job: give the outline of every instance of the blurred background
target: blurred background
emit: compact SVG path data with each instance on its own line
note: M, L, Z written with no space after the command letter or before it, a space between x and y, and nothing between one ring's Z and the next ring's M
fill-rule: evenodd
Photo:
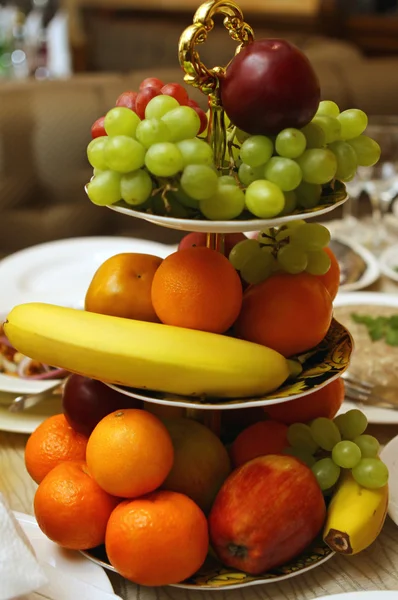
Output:
M182 73L178 65L177 46L180 34L191 21L200 0L26 0L0 0L0 255L31 245L60 238L90 235L131 235L173 242L182 237L178 233L114 214L110 211L93 206L86 198L83 187L91 175L85 152L90 136L91 123L113 106L118 95L125 90L137 89L142 78L156 76L167 82L182 82ZM254 27L257 37L284 37L298 45L309 57L320 78L323 98L336 101L342 109L356 107L368 112L372 125L380 127L379 136L394 135L398 139L398 0L239 0L247 21ZM369 182L357 181L357 187L350 190L355 200L345 214L346 224L359 216L355 199L362 195L361 206L372 207L375 219L379 221L385 213L391 214L398 188L395 168L398 150L394 146L387 171L372 175L374 181L388 178L388 193L369 187ZM235 49L220 21L199 53L205 65L225 64L232 58ZM192 90L191 95L205 107L206 99Z

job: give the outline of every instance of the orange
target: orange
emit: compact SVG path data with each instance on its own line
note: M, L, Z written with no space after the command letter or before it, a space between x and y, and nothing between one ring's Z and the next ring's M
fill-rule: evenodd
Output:
M230 451L231 457L234 467L238 467L251 460L260 456L272 454L280 454L289 444L287 438L287 432L288 428L285 424L274 421L261 421L250 426L240 433L233 443Z
M333 301L336 296L339 288L340 282L340 267L335 255L329 247L326 247L324 250L329 256L331 260L331 266L325 275L316 276L323 282L331 297Z
M86 459L90 472L96 481L104 490L113 495L128 498L133 498L151 492L160 486L166 478L172 468L174 456L172 440L165 426L157 417L146 411L139 409L127 409L114 412L108 415L99 422L91 434L87 446Z
M36 518L40 528L52 541L66 548L80 550L91 548L104 543L107 523L113 510L120 500L111 496L101 489L90 475L84 461L71 461L59 465L47 474L37 489L34 500L34 509Z
M206 517L198 506L188 497L180 493L169 491L157 491L141 498L122 502L113 512L107 525L105 547L110 562L121 575L137 584L149 586L161 586L181 582L191 576L202 566L208 551L208 527Z
M332 420L342 405L344 398L344 384L343 379L339 378L322 388L312 393L285 403L271 405L264 407L265 413L268 418L277 420L288 425L298 422L305 423L319 417L324 417Z
M29 438L25 448L25 464L28 472L32 478L36 483L40 483L47 474L55 467L62 462L74 460L84 460L86 451L87 441L87 437L74 431L62 413L48 418L36 428Z
M165 324L217 333L223 333L231 327L238 316L242 302L242 288L238 274L227 258L217 251L204 247L191 247L179 251L167 257L157 271L154 277L152 287L152 300L154 308L160 320Z
M286 357L305 352L320 343L328 331L332 317L332 301L329 293L321 281L315 276L304 272L296 275L292 275L285 273L278 273L259 284L251 286L244 294L241 313L235 327L238 337L267 346L277 351Z
M96 271L87 291L85 299L85 309L90 312L152 322L160 322L152 306L151 295L151 288L154 275L162 261L159 257L145 254L131 253L123 253L114 256L105 261Z

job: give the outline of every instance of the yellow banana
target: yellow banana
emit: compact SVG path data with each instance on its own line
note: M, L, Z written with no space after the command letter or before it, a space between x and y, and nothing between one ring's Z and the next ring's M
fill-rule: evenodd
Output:
M338 488L329 505L323 539L334 551L345 554L355 554L365 549L376 539L382 528L386 517L388 505L388 484L379 489L369 489L361 487L355 480L348 470L343 476Z
M11 343L20 352L39 361L107 382L189 396L247 397L263 395L279 387L289 376L288 360L275 351L260 345L221 335L175 327L108 316L42 303L29 303L16 306L8 315L4 328Z

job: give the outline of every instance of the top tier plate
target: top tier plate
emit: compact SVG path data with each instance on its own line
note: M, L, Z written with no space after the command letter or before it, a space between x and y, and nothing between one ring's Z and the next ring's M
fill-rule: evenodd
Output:
M192 232L221 233L219 234L242 232L258 231L266 228L275 227L287 222L300 219L314 218L329 212L333 210L344 203L348 198L346 191L342 189L332 194L325 197L325 202L313 208L294 211L295 213L270 219L239 219L228 221L217 221L193 219L186 219L161 216L135 210L123 202L108 206L112 210L128 216L138 218L160 226L177 230Z

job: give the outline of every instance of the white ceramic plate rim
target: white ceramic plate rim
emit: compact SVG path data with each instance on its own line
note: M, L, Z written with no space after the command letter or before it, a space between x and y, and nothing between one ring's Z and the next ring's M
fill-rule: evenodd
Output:
M374 600L379 600L381 594L385 600L389 599L392 600L398 600L398 591L386 590L375 590L373 591L360 591L350 592L339 594L334 594L326 596L318 597L314 600Z
M396 271L390 267L390 263L395 259L396 266L398 266L398 244L393 246L392 246L385 250L381 255L379 259L380 268L383 274L387 277L396 282L398 282L398 271Z
M390 473L389 494L390 493L388 513L390 517L397 526L398 524L398 436L396 436L385 446L380 454L380 457L387 466ZM394 499L394 505L392 504Z
M398 308L398 295L387 294L380 292L364 292L360 291L351 293L339 292L334 301L334 307L353 305L371 305L386 306L394 308ZM370 423L375 424L398 424L398 410L394 410L361 405L347 401L344 401L341 411L344 412L352 408L358 408L359 405L365 413Z
M61 568L67 564L69 572L78 579L82 579L87 583L94 586L100 590L114 595L114 590L106 573L103 568L84 557L81 553L73 551L65 551L49 540L40 530L36 520L33 516L19 512L13 511L14 515L29 539L29 529L34 529L36 538L42 539L49 543L49 547L54 546L54 553L57 557L57 568ZM86 574L83 579L82 575L83 566ZM68 559L68 555L73 556L73 560Z
M378 261L368 249L361 245L351 241L347 236L337 235L332 238L333 240L342 242L348 246L363 259L366 264L366 269L359 280L341 286L340 288L341 292L351 292L363 289L373 284L380 276L380 269Z
M9 411L6 405L0 405L0 431L13 433L30 434L47 418L52 415L62 412L61 400L58 401L60 402L56 404L57 408L53 411L44 412L41 414L38 409L40 408L41 404L34 408L34 412L24 411L21 413L13 413Z
M168 228L191 232L228 233L257 231L264 228L277 226L290 221L302 219L311 219L327 213L335 209L342 204L348 199L348 194L345 198L330 205L316 211L283 216L270 219L254 219L243 221L218 221L187 219L183 219L154 215L138 211L128 207L113 205L106 207L116 212L132 217L140 219Z

